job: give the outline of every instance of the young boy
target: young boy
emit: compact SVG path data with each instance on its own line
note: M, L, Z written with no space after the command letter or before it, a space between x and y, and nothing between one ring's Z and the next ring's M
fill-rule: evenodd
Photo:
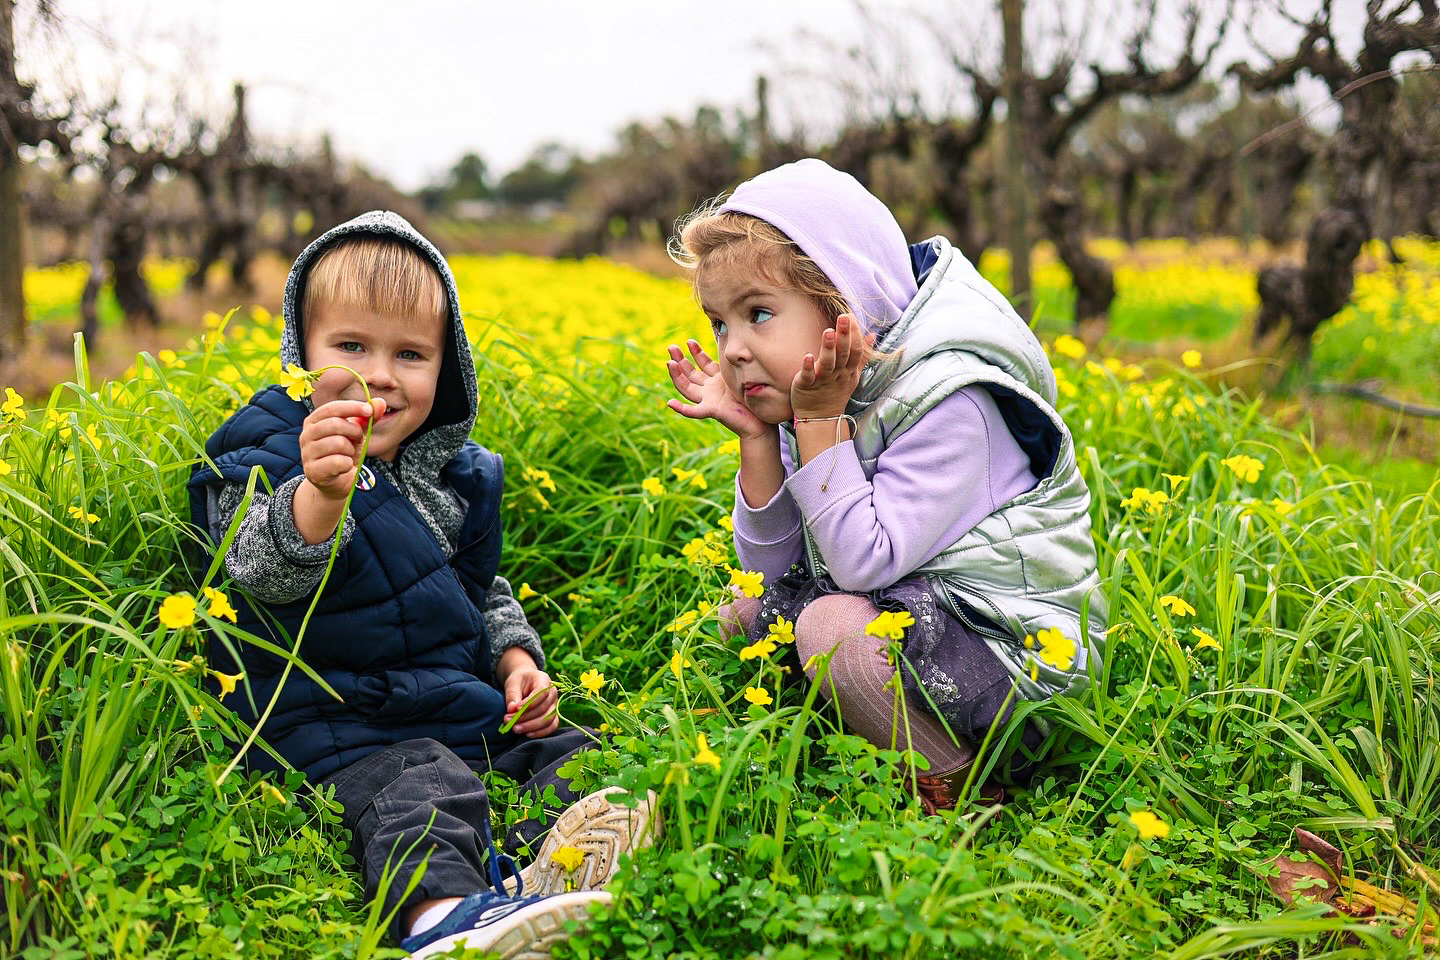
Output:
M329 370L316 382L313 396L294 401L279 386L263 389L211 437L190 482L193 520L218 544L241 506L252 467L262 468L274 492L258 487L225 558L226 570L252 601L236 603L240 627L291 650L338 536L340 549L299 648L300 657L339 695L337 699L299 670L280 683L284 660L253 645L242 646L238 665L220 643L210 645L215 668L246 673L254 697L235 710L250 725L277 698L259 733L277 753L317 784L333 784L372 900L387 866L395 870L385 895L387 909L398 907L391 933L417 956L463 943L516 956L546 956L568 919L584 920L589 903L610 901L598 888L612 878L618 854L649 839L654 794L628 807L612 803L607 790L580 799L555 772L572 754L594 742L585 730L558 731L557 699L538 636L500 575L502 459L468 439L477 415L476 375L452 273L442 255L402 217L377 210L335 227L301 252L285 291L281 361L311 369L342 363L365 379L372 401L349 371ZM509 849L532 845L550 827L515 896L508 893L490 835L488 799L476 771L499 770L538 795L550 786L568 809L550 824L524 821L507 838ZM564 845L586 853L583 865L568 873L549 855ZM253 749L246 758L253 769L280 769L272 757ZM408 897L404 889L423 860L424 876ZM365 457L359 456L366 422L375 419ZM356 488L343 528L338 522L351 485Z

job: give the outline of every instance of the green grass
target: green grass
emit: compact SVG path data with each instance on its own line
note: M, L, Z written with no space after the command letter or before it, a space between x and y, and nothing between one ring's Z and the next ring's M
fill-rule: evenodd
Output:
M904 784L905 755L846 735L832 709L778 659L742 661L702 606L723 600L727 571L688 560L685 546L707 537L723 546L734 462L718 428L666 415L655 352L599 340L565 361L495 348L480 364L484 415L475 435L507 459L507 574L541 594L526 603L545 638L568 718L613 730L613 740L572 764L583 787L610 782L659 792L667 831L659 846L628 863L614 887L618 907L556 953L568 957L1396 957L1421 955L1420 928L1386 915L1359 921L1308 906L1286 910L1263 879L1275 854L1297 856L1296 827L1318 832L1344 851L1347 876L1394 891L1433 915L1440 834L1440 579L1440 491L1404 476L1380 485L1324 462L1250 403L1156 360L1134 381L1061 359L1061 377L1076 388L1063 405L1093 495L1094 533L1113 621L1106 664L1085 698L1023 706L1049 726L1049 759L1035 780L984 824L924 816ZM0 637L1 954L25 957L383 957L383 917L365 907L334 807L294 776L272 784L221 772L234 757L232 717L200 685L204 637L231 628L203 611L195 627L165 629L156 616L164 597L217 585L188 528L183 483L213 427L260 385L224 372L266 347L212 339L171 367L147 359L132 379L90 384L82 352L75 379L0 428ZM1151 810L1173 827L1165 838L1140 839L1129 813ZM1154 510L1123 505L1139 486L1171 495ZM1239 453L1264 464L1251 483L1221 462ZM624 304L600 304L595 325L623 329ZM749 706L740 694L749 685L773 692L772 707ZM578 689L582 670L606 675L598 697ZM524 469L548 470L556 490L532 488ZM1196 610L1179 617L1158 601L1171 594ZM696 761L703 734L719 765ZM678 616L699 610L695 624L670 629ZM653 476L667 487L659 496L641 488Z

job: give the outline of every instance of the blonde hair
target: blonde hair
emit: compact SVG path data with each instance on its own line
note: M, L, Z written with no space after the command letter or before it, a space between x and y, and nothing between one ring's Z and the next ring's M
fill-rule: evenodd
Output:
M755 271L768 282L797 292L810 298L833 326L840 315L855 313L839 290L814 261L792 240L772 224L749 214L720 210L725 198L721 197L699 208L678 222L676 235L669 240L668 251L675 263L693 271L692 283L698 285L702 274L709 269L747 269Z
M306 275L301 316L309 318L320 308L336 306L361 308L383 315L413 321L445 318L449 312L448 298L438 269L413 246L401 240L369 235L362 235L340 240L321 254Z

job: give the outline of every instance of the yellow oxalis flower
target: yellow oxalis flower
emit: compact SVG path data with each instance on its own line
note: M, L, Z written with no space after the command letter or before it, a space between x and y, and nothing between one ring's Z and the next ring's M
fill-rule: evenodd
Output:
M1038 649L1037 658L1059 671L1069 671L1073 665L1077 650L1074 640L1066 636L1057 628L1043 628L1034 635L1027 635L1024 642L1027 649ZM1032 669L1032 680L1037 679L1038 670Z
M23 406L23 397L12 388L7 386L4 391L5 399L0 405L0 412L7 417L22 421L25 417Z
M696 763L705 764L718 768L721 764L721 758L709 747L707 738L705 734L698 734L697 739L697 750L694 759Z
M223 700L224 697L234 692L238 684L244 677L243 673L232 675L228 675L214 670L208 671L216 681L220 689L219 696L216 698Z
M645 492L653 496L662 496L665 492L665 488L662 482L656 477L651 476L645 479L640 483Z
M283 805L289 805L290 801L288 797L281 791L268 781L262 780L260 783L262 794L268 798L281 803Z
M233 623L237 621L237 612L230 603L226 594L215 588L205 587L202 592L204 597L209 601L208 611L211 616L222 619L226 619Z
M1294 504L1279 498L1275 498L1271 500L1271 505L1278 516L1282 517L1286 516L1295 509Z
M1191 633L1198 639L1192 648L1197 651L1203 649L1211 647L1217 649L1221 649L1221 645L1213 636L1197 627L1192 629Z
M764 576L763 572L750 572L732 569L730 575L730 585L738 589L745 597L756 598L762 596Z
M68 425L68 420L66 416L60 412L52 408L46 411L47 426L58 428L58 434L60 439L64 440L69 438L71 434L71 429Z
M1169 482L1172 493L1176 492L1178 488L1189 480L1189 477L1182 475L1162 473L1162 476Z
M0 476L5 476L12 472L12 466L4 460L0 460Z
M688 610L676 617L667 628L670 632L679 633L684 631L691 627L698 621L700 614L694 610Z
M288 364L282 370L279 377L279 382L291 399L297 401L314 393L315 375L296 364Z
M527 582L522 582L516 595L517 599L523 601L539 596L538 592L533 589Z
M1163 838L1169 834L1171 827L1152 812L1147 810L1139 810L1129 814L1129 821L1134 825L1142 839Z
M793 622L787 620L782 616L777 616L775 622L768 627L768 637L776 643L792 643L795 639Z
M570 872L576 870L584 861L585 853L573 846L566 845L558 848L551 855L551 860L565 871Z
M1061 334L1054 342L1054 351L1068 358L1077 360L1085 356L1086 350L1085 344L1077 338L1069 334Z
M1201 353L1197 350L1191 349L1183 352L1181 356L1181 360L1184 366L1190 369L1198 368L1202 364L1203 360Z
M738 436L723 443L718 447L717 452L723 455L738 455L740 451L740 442Z
M1170 500L1169 495L1162 491L1152 491L1143 487L1137 487L1133 489L1132 496L1121 501L1121 506L1132 509L1141 508L1151 513L1158 513Z
M604 675L597 670L591 669L581 674L580 685L593 694L598 694L604 685L605 681Z
M1172 614L1179 616L1191 616L1196 613L1195 608L1183 599L1174 595L1165 595L1160 598L1158 602L1163 606L1169 609Z
M557 492L557 488L549 472L544 470L526 467L522 474L525 479L539 487L549 490L551 492Z
M68 509L69 514L76 519L90 523L97 523L101 519L97 514L89 513L79 507L71 505Z
M1230 468L1238 478L1245 482L1252 483L1257 481L1264 466L1263 462L1256 458L1240 454L1221 460L1222 464Z
M700 566L715 566L725 563L728 555L725 547L708 535L704 538L695 538L688 542L682 549L682 554L690 563ZM719 538L719 534L714 534L715 538Z
M746 687L744 693L744 697L749 703L759 706L766 706L773 703L773 699L766 689L762 687Z
M684 469L679 467L675 467L671 469L677 481L682 484L687 483L701 489L708 489L708 484L703 475L698 470Z
M865 631L867 635L894 640L902 640L906 629L916 623L913 617L908 611L884 611L867 624Z
M741 649L738 656L742 660L748 660L766 656L775 651L777 644L766 636Z
M693 666L693 662L689 658L684 656L681 653L677 652L672 655L670 662L670 669L677 679L681 676L681 672L684 668Z
M163 625L172 629L181 629L193 625L196 618L196 599L188 593L179 593L167 597L162 603L157 614Z

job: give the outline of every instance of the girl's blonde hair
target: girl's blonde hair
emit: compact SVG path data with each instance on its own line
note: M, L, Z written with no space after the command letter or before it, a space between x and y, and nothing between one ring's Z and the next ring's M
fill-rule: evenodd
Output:
M400 240L364 235L340 240L323 252L306 274L301 317L314 317L314 311L323 307L356 307L386 316L414 321L445 318L449 312L448 299L438 269L414 247Z
M745 269L754 271L769 282L810 297L833 327L840 315L854 312L841 293L820 268L797 244L772 224L751 215L719 209L725 200L722 196L696 210L677 223L677 231L668 244L668 253L676 263L693 271L692 282L698 285L704 272L713 269Z

